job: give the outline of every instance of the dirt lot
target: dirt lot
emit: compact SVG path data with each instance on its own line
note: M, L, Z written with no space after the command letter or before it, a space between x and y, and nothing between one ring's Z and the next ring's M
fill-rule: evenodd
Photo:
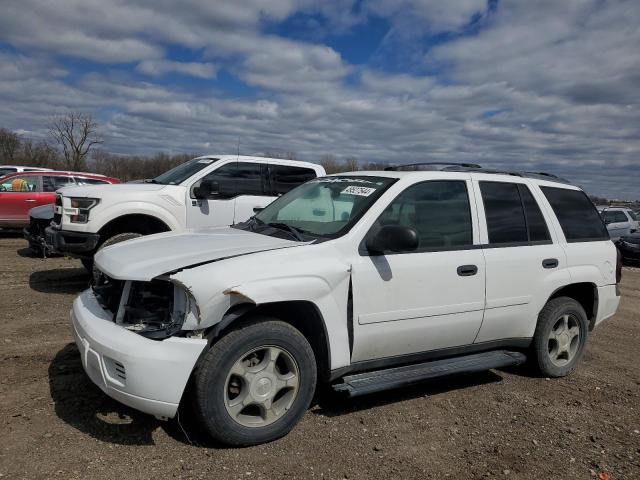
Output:
M611 479L640 479L640 268L624 268L623 299L618 315L604 324L591 336L585 357L575 374L556 381L533 377L523 369L490 372L352 400L324 391L296 429L285 438L267 445L243 449L221 449L210 443L190 421L188 410L181 413L182 428L177 422L161 422L112 401L86 379L69 329L68 310L75 295L87 286L88 278L78 261L61 258L43 260L30 257L23 239L6 235L0 237L0 309L4 335L1 341L0 410L0 477L5 478L234 478L347 478L351 479L394 478L472 478L589 479L607 471Z

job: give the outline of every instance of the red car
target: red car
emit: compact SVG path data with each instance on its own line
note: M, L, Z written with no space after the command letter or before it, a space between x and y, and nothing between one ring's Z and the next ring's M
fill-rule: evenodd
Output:
M11 173L0 178L0 228L17 228L26 226L29 222L29 210L34 207L55 202L55 191L63 186L76 185L108 184L121 183L118 179L97 174L63 171L40 171L36 172Z

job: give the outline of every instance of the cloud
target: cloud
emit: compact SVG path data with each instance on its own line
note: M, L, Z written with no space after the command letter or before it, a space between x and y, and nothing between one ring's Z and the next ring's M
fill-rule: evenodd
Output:
M637 181L640 155L640 29L640 4L629 1L574 0L534 2L500 2L492 9L485 1L436 2L394 0L322 2L300 0L197 2L95 0L25 1L6 4L0 19L0 40L10 47L0 51L0 126L46 137L46 123L50 115L73 108L91 113L99 120L106 148L118 153L183 152L199 153L236 151L239 138L243 153L283 150L296 152L299 158L315 160L325 153L399 163L425 160L475 162L494 167L527 170L550 170L583 184L590 193L622 197L640 197ZM389 33L377 49L374 61L359 65L349 64L344 43L365 41L358 34L374 16L388 23ZM323 33L313 41L288 38L285 26L292 17L313 21ZM70 56L90 61L76 71L62 60ZM165 79L170 72L205 80L191 83L188 78Z
M174 72L199 78L210 79L215 78L217 71L216 66L211 63L189 62L180 62L165 60L146 60L137 65L136 70L147 75L154 76L160 76Z

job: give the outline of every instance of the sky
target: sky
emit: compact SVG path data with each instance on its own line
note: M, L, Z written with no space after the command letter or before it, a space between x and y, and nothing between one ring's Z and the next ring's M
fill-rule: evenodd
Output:
M636 0L454 0L267 0L55 0L3 0L0 18L0 126L36 140L46 138L50 117L73 110L89 113L98 121L106 150L120 154L184 153L236 153L239 144L241 153L294 152L298 159L316 161L324 154L400 164L422 161L472 162L495 168L556 173L584 187L590 194L640 200L640 2Z

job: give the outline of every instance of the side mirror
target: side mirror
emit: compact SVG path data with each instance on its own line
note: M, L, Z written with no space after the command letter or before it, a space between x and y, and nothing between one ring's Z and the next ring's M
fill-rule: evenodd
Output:
M382 254L386 252L407 252L416 250L419 245L419 239L416 230L410 227L395 225L388 225L382 227L377 233L367 238L365 245L367 250L373 254Z
M211 196L219 194L219 186L218 182L205 180L201 180L200 186L194 188L193 192L196 199L206 199L211 197Z

